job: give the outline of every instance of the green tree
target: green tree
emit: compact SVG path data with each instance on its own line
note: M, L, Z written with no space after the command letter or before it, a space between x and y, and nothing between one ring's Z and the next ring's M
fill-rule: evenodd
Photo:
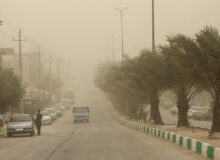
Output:
M196 33L196 40L197 44L200 49L200 53L199 57L200 63L197 68L197 70L200 76L205 88L208 90L211 95L213 99L213 120L211 128L212 133L216 132L220 132L220 35L217 29L216 29L212 27L205 27L205 28L201 30L197 35Z
M101 64L98 69L96 76L95 81L96 86L106 93L108 97L113 104L120 112L124 114L128 114L131 118L138 118L137 115L137 111L143 103L141 101L138 95L140 95L140 91L133 87L133 80L126 78L124 70L125 67L118 64L113 64L115 65L108 63L104 64Z
M24 91L21 85L21 83L18 77L13 72L11 69L0 69L0 112L3 113L4 113L10 110L15 108L18 104L19 103L21 98L23 95Z
M134 78L137 89L141 90L146 99L148 99L151 109L151 116L155 123L156 124L163 124L159 109L159 104L160 100L159 100L161 95L167 88L169 84L169 80L167 65L165 60L163 56L160 56L157 52L153 52L149 50L143 50L139 56L134 59L134 66L130 68L127 69L127 75Z
M170 88L173 92L175 95L177 100L178 116L178 120L177 127L188 127L189 125L188 118L187 114L190 107L189 103L192 97L196 95L201 89L201 81L195 73L195 67L198 60L197 61L197 56L200 52L198 47L196 46L195 41L191 38L181 34L180 34L173 36L169 36L167 37L168 45L160 46L161 53L166 56L169 65L170 83Z

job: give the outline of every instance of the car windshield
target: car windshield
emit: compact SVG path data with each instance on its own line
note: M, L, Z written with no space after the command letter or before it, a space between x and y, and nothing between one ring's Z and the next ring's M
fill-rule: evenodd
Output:
M32 117L29 115L13 115L10 120L10 122L19 122L32 121Z
M40 113L44 116L48 116L50 113L47 111L43 111Z
M85 109L78 109L73 111L76 113L87 113L89 111Z

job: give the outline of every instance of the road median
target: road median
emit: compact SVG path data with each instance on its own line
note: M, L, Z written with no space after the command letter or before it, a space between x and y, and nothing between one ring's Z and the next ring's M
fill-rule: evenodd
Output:
M128 127L152 136L155 137L168 141L179 146L181 146L186 149L190 150L197 153L210 159L216 160L220 160L220 148L217 147L213 145L203 142L203 141L188 137L177 134L175 132L171 132L154 127L132 121L127 120L124 118L113 112L112 114L114 118L116 118L119 122L121 124Z

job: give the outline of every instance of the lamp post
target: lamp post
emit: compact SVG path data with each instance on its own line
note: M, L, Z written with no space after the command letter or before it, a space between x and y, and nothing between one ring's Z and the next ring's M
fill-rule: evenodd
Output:
M123 35L124 37L123 32L123 10L124 12L127 8L128 7L124 8L113 8L116 10L120 12L121 18L121 38L122 52L122 63L123 65L124 55L124 39Z
M115 37L116 33L113 33L112 36L112 55L113 65L115 62Z
M155 25L154 22L155 24L154 17L154 0L152 0L152 50L154 53L155 49Z

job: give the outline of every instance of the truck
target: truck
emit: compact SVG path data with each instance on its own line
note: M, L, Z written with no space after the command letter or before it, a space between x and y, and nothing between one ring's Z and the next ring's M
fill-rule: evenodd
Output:
M89 122L89 115L90 111L89 106L79 106L77 107L73 107L73 112L72 110L73 114L73 122L75 123L79 121L84 121Z

